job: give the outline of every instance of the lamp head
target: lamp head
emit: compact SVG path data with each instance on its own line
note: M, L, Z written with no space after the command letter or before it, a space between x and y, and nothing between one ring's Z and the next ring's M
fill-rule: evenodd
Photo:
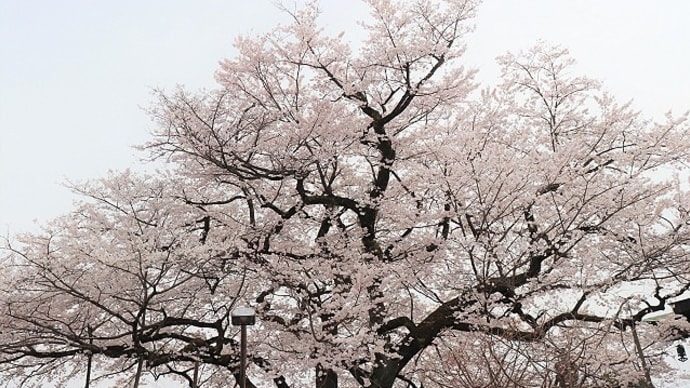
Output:
M255 312L252 308L246 307L238 307L231 312L231 320L232 324L236 326L241 325L255 325Z

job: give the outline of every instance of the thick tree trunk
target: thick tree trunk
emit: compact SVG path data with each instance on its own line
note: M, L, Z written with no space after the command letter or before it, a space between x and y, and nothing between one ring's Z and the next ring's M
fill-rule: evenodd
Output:
M336 373L331 369L325 369L319 365L316 369L316 388L338 388L338 377Z

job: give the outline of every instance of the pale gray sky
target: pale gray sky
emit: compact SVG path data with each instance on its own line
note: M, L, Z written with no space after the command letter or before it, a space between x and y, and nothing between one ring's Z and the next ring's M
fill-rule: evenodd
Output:
M236 0L131 0L109 1L68 0L0 0L0 235L36 229L37 224L68 211L75 197L61 185L66 179L77 180L101 177L110 169L136 167L139 155L129 146L145 142L152 124L140 107L148 105L151 87L173 88L178 82L192 89L213 86L213 74L221 57L233 56L232 41L237 34L264 31L283 18L271 0L240 1ZM604 81L606 87L622 100L634 98L637 107L659 117L668 107L679 113L690 108L690 2L683 0L650 1L636 0L486 0L479 10L476 32L469 39L468 64L480 67L480 79L491 80L498 74L493 59L506 51L527 48L540 39L568 47L584 73ZM363 12L361 2L354 0L323 0L324 22L337 32L353 24L347 22Z

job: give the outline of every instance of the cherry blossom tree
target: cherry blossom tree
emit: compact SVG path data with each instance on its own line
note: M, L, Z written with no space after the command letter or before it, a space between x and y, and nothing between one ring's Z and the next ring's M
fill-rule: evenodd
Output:
M75 187L86 199L74 211L37 233L9 242L0 303L0 365L24 383L90 374L92 369L137 385L142 376L171 376L193 387L225 385L239 374L237 329L229 325L229 311L240 305L252 306L259 315L250 335L249 386L303 387L548 387L645 385L668 370L663 364L665 343L688 328L641 322L648 313L661 310L690 288L688 197L682 175L688 159L690 129L686 115L655 123L603 91L597 81L577 75L567 50L542 43L526 51L501 57L502 82L479 87L461 61L477 2L470 0L418 1L368 0L372 17L361 25L367 37L354 48L320 29L316 3L290 13L292 22L263 35L237 39L238 56L221 62L215 91L157 91L158 102L149 110L158 125L145 149L170 167L156 176L140 176L127 172Z

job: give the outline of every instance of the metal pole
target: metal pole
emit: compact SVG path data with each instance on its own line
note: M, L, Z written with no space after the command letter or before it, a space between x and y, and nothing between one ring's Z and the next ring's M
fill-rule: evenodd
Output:
M192 387L193 388L198 388L199 368L199 362L197 359L194 364ZM198 354L198 350L197 348L197 352Z
M246 388L246 354L247 330L246 325L242 324L241 327L241 388Z
M86 379L85 384L85 388L89 388L90 386L91 374L92 366L93 352L91 348L89 350L87 364ZM89 336L89 345L93 345L93 330L90 325L88 326L87 327L87 332Z
M135 388L139 388L141 373L142 375L143 365L143 353L142 355L138 355L139 359L138 360L136 373L133 387Z

